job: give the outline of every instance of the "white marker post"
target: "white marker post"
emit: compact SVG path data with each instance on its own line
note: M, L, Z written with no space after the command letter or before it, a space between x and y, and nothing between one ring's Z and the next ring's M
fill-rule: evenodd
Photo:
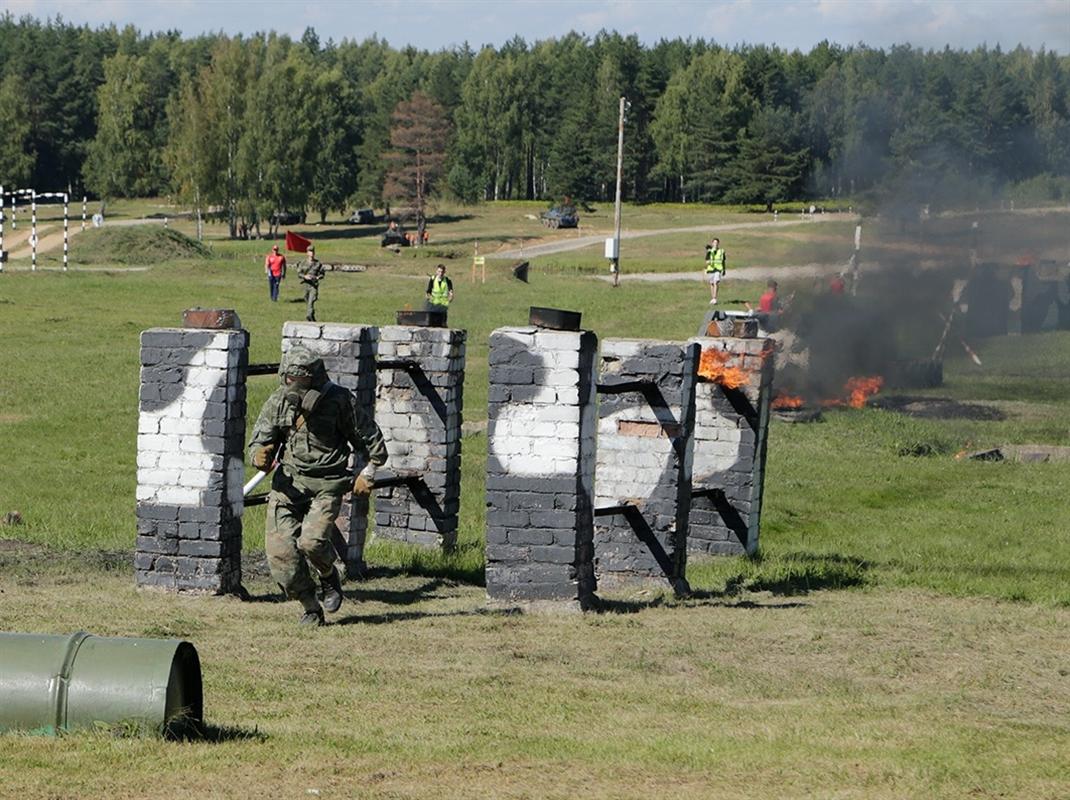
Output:
M36 192L31 190L31 234L30 239L32 259L31 267L31 271L36 271L37 259L37 245L36 222Z

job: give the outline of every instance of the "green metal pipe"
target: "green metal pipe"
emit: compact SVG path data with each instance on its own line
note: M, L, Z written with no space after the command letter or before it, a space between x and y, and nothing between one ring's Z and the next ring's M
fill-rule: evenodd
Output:
M80 632L67 636L0 632L0 731L25 730L53 733L58 731L129 722L174 735L197 730L203 719L203 696L200 663L196 649L188 641L139 638L103 638Z

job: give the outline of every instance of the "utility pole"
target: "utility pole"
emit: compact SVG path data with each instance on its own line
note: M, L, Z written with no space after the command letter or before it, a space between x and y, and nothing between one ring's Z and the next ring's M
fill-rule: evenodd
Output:
M611 261L611 270L613 277L613 287L619 286L620 264L621 214L622 173L624 127L625 112L627 103L626 98L622 96L619 102L618 145L616 179L615 212L615 234L611 248L607 246L607 256Z

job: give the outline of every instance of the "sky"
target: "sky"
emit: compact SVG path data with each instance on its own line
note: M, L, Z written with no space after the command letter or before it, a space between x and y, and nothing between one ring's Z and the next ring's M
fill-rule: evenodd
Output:
M498 46L518 35L529 42L562 36L572 30L592 36L602 29L636 36L646 45L664 38L700 38L723 45L762 44L806 51L823 40L844 45L862 44L885 49L900 43L927 49L971 49L984 45L1010 50L1019 45L1070 55L1070 0L706 0L455 0L375 0L371 2L332 0L167 0L0 0L0 9L19 17L26 14L42 19L59 16L69 22L91 26L132 24L143 31L178 30L187 36L216 31L247 34L271 30L298 38L308 26L315 28L321 40L364 39L375 34L396 47L409 45L433 51L467 43L476 49L485 44Z

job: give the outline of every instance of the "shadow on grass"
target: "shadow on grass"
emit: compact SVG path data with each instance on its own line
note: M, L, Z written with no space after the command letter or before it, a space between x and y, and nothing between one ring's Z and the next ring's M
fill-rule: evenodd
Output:
M757 568L755 574L741 573L726 579L724 593L729 596L737 595L743 591L758 592L766 591L779 596L796 596L815 591L852 588L863 585L866 581L866 572L873 567L871 563L862 559L833 554L819 554L804 552L793 552L780 556L774 561L757 556L750 560Z
M268 740L267 734L255 727L251 729L239 726L216 725L202 722L203 723L185 723L165 729L165 739L193 743L221 744L234 741L249 742L264 742Z
M344 626L358 624L376 625L433 618L476 617L506 617L519 615L524 612L518 608L486 608L480 608L442 612L430 612L408 611L383 613L379 614L351 615L332 620L327 624Z
M725 592L696 590L681 598L671 600L672 605L678 605L686 607L713 606L731 609L758 610L770 610L808 607L809 603L799 602L762 603L746 600L732 600L733 595ZM599 598L594 608L598 613L613 614L633 614L670 604L670 599L666 596L659 596L646 600L627 600Z

